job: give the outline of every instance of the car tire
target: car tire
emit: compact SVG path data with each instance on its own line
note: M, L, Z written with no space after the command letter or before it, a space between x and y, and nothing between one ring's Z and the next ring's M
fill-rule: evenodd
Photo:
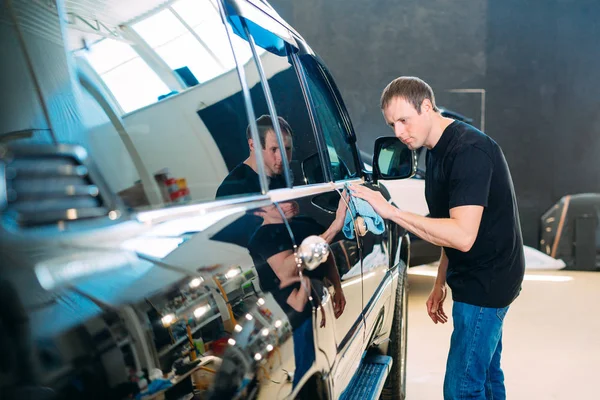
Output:
M408 290L407 267L402 261L399 266L399 275L395 298L394 316L390 336L390 341L388 347L388 355L392 358L393 362L391 370L387 378L382 392L381 399L405 400L406 396L407 344L408 320Z

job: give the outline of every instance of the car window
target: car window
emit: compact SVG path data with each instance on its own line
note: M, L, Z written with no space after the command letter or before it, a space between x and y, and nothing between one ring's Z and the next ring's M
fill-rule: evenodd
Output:
M86 147L92 160L97 164L111 191L118 194L127 207L134 210L209 201L217 199L258 194L263 192L247 136L249 120L241 85L234 61L234 55L226 29L215 3L209 0L198 1L202 6L185 13L190 1L178 1L130 24L124 23L123 32L131 32L127 39L105 39L89 46L89 52L84 48L71 49L78 65L99 90L95 97L88 90L84 92L86 106L82 113L85 126L78 141ZM151 67L153 79L147 83L155 88L154 80L161 80L161 91L152 93L145 91L144 99L155 96L152 104L120 116L119 127L109 120L110 112L99 107L98 92L102 99L115 99L124 106L123 99L137 99L138 87L124 84L128 79L134 82L138 74L146 74ZM96 57L95 48L102 49L107 40L118 41L118 61L112 62ZM241 62L247 62L251 53L248 41L236 40L233 44ZM107 80L111 72L122 68L122 62L130 66L126 81ZM173 82L179 82L180 89L169 94L167 87L172 88ZM128 60L132 57L139 61L140 69ZM206 29L210 30L210 40L203 40L201 34L207 36ZM193 48L180 44L187 41L195 43ZM191 14L199 11L203 14L194 19ZM131 100L131 107L144 104ZM197 46L202 52L189 51Z
M311 55L301 55L299 58L306 75L308 87L317 121L325 139L332 172L332 177L335 181L357 177L360 169L355 161L354 146L350 143L351 133L343 118L340 108L341 106L332 92L327 78L317 61Z
M293 56L298 50L293 44L259 25L249 20L231 17L229 21L236 35L247 40L247 32L251 35L255 45L269 90L284 140L289 141L292 146L288 150L287 158L293 186L326 182L326 177L323 173L319 153L321 147L315 134L315 128L310 115L307 104L307 99L303 91L296 68L293 61ZM249 63L246 67L246 73L251 93L254 110L257 117L270 113L264 93L264 89L259 80L259 72L256 65ZM284 173L277 167L273 168L270 164L277 163L279 159L269 161L273 156L267 153L265 157L265 166L269 177ZM284 27L278 26L286 32L290 33Z

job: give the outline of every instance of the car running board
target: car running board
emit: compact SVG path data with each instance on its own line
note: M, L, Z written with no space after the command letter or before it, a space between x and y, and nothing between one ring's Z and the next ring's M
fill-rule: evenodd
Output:
M361 362L361 364L347 388L340 397L340 400L374 400L378 399L383 389L385 381L391 369L393 361L391 357L383 355L377 355L364 358Z

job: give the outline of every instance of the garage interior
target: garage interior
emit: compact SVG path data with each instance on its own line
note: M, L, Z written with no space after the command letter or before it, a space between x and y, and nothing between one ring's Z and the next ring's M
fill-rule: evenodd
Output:
M390 135L376 106L383 87L398 75L416 75L433 85L438 104L469 117L502 147L510 167L517 197L525 245L543 251L544 214L564 197L571 194L598 193L600 180L600 119L598 94L600 90L600 54L595 43L600 34L600 3L586 0L533 2L476 0L420 2L415 0L370 2L367 6L363 1L303 1L273 0L272 4L282 16L301 32L330 67L343 95L359 136L359 145L366 149L376 137ZM597 398L595 366L600 347L598 320L590 314L599 300L598 289L600 281L596 251L574 263L568 269L580 271L527 270L522 292L509 311L504 330L503 366L508 399L590 399ZM407 393L409 399L441 399L446 358L452 329L451 323L434 325L427 315L425 304L437 271L435 264L410 268L410 282ZM593 248L600 248L598 225L594 223L589 237ZM576 240L572 232L564 242L572 249ZM451 301L444 308L451 311ZM596 216L597 208L588 211Z
M357 134L357 145L366 164L371 162L375 138L393 135L380 114L379 99L386 84L398 76L418 76L433 86L437 102L448 113L482 130L500 145L510 166L518 203L527 263L521 294L511 306L504 327L502 365L509 399L598 399L596 379L600 347L600 319L594 313L600 301L600 77L600 2L596 0L547 0L542 4L512 0L436 0L429 2L414 0L366 2L362 0L269 0L275 11L303 36L328 67L340 91ZM137 140L150 142L147 170L159 171L168 163L187 172L178 175L196 183L212 197L218 186L210 177L224 178L238 162L233 150L225 162L212 162L231 144L230 137L194 139L185 136L160 143L160 138L174 126L192 132L197 126L223 128L219 119L209 120L207 108L181 109L217 91L188 81L204 64L178 70L157 56L148 70L160 70L173 81L157 82L165 98L172 96L159 113L147 105L157 101L154 92L144 104L107 96L133 130ZM441 399L452 325L450 294L444 306L450 320L445 324L434 324L427 314L425 304L436 276L439 250L412 236L415 257L408 271L408 335L406 379L406 399ZM154 178L135 175L120 130L111 128L90 133L90 142L105 155L118 152L124 157L102 158L96 162L117 179L113 181L122 197L139 202L141 181ZM83 55L89 42L90 12L98 12L107 26L117 26L124 21L133 20L142 27L141 3L129 0L132 9L122 8L117 0L105 0L93 5L86 0L65 0L77 33L86 32L87 38L67 35L74 55ZM400 187L393 181L383 183L399 207L427 216L422 175ZM116 294L114 301L142 296L144 289L189 278L184 271L174 270L154 278L140 278L142 288ZM113 65L103 65L102 57L77 57L77 68L94 72L98 83L112 73L132 59ZM41 109L21 111L19 106L35 97L11 86L8 91L24 96L3 102L3 115L17 114L43 121ZM234 57L211 54L222 63L212 76L200 79L237 79ZM169 0L172 12L199 42L211 40L211 30L202 31L182 20L186 10ZM151 27L145 30L124 29L127 40L150 43ZM66 99L66 105L80 103L99 114L102 108L87 93L84 99ZM39 73L52 84L43 89L52 92L54 83L66 79L48 68ZM216 246L211 262L216 265L222 255L233 258L244 256ZM61 132L68 136L96 121L74 119L74 126ZM202 312L208 324L221 319L214 304ZM173 336L162 338L175 347L188 343L186 333L176 341ZM158 254L170 254L156 242L143 245ZM48 28L51 43L62 46L52 35L60 31L58 24ZM221 107L242 107L242 95ZM186 161L195 157L201 160L203 168L196 168ZM2 130L23 134L10 121ZM50 110L65 100L50 96ZM158 53L164 42L140 52ZM223 280L245 275L241 267ZM261 106L259 114L270 112L265 98ZM245 147L248 138L241 134L236 144ZM44 31L33 16L31 29ZM50 127L29 134L45 136ZM264 51L255 56L268 60L272 56ZM63 53L56 63L70 64ZM225 347L237 343L231 339L220 344ZM281 382L294 378L287 371ZM57 120L71 112L67 106ZM418 153L421 166L426 152ZM254 56L247 48L246 62ZM234 127L243 132L246 123ZM188 187L182 197L191 198ZM239 327L230 321L229 331ZM258 83L253 93L262 93ZM18 85L5 78L2 83ZM149 120L154 130L144 126Z

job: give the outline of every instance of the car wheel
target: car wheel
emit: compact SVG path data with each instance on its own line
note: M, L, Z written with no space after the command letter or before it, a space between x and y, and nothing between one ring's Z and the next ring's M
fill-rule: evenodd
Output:
M395 298L394 316L388 349L388 355L392 357L393 363L392 368L387 378L381 397L383 399L397 399L404 400L406 397L406 371L407 349L408 315L408 291L407 268L405 264L401 262L399 266L400 270Z

